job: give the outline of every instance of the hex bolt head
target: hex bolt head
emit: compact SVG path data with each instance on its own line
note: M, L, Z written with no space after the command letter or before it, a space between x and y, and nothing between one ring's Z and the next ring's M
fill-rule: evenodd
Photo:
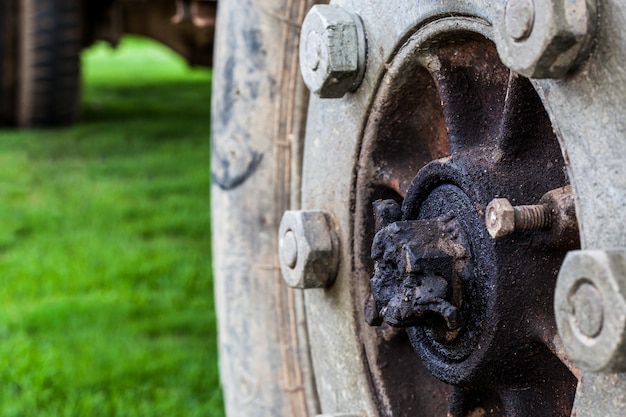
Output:
M363 79L366 63L366 43L363 25L359 17L336 5L316 5L311 8L304 21L301 32L300 47L300 67L302 76L306 85L313 93L322 98L341 98L348 92L355 91Z
M548 228L551 224L552 219L549 207L540 204L536 205L528 205L512 206L508 199L496 198L488 204L486 212L486 225L489 233L492 238L497 239L507 236L516 231L523 231L542 230Z
M279 258L281 270L284 280L290 287L304 289L328 287L334 281L337 271L339 255L338 241L330 215L322 211L308 210L310 211L286 211L283 215L279 229Z
M530 78L560 78L587 58L595 32L597 0L509 0L505 2L498 2L494 22L495 29L494 36L499 55L503 63L515 72Z
M508 200L504 198L496 198L491 201L487 207L486 212L486 223L489 234L492 238L497 239L511 234L515 229L515 216L514 208Z
M584 370L596 372L626 372L626 250L587 250L569 252L564 261L559 274L555 294L555 315L558 329L568 355L574 364Z

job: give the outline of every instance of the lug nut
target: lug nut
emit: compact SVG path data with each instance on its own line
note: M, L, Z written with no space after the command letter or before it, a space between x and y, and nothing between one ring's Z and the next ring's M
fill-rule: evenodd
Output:
M316 288L322 288L331 285L335 278L338 264L338 240L332 225L332 221L329 215L322 211L314 211L286 211L283 215L279 229L279 258L281 270L284 280L290 287L303 289Z
M509 0L495 3L494 36L499 56L504 64L517 73L530 78L561 78L587 58L589 54L595 33L597 9L597 0Z
M366 45L365 35L362 23L359 17L336 5L316 5L311 8L302 25L300 44L300 67L302 76L307 87L315 94L322 98L341 98L348 92L356 90L361 82L365 71Z
M512 206L510 202L504 198L496 198L488 204L486 214L486 223L489 234L492 238L497 239L507 236L516 231L530 231L547 229L550 225L551 221L550 210L547 206L541 205L528 205Z
M622 250L582 250L568 252L560 270L556 286L554 307L557 326L568 356L576 366L584 370L596 372L626 372L626 252Z

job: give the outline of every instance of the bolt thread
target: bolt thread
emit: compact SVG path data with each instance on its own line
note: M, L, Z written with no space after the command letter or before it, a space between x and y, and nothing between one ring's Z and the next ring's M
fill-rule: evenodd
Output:
M549 228L551 222L550 209L543 205L523 205L514 207L515 223L515 231L530 231L541 230Z

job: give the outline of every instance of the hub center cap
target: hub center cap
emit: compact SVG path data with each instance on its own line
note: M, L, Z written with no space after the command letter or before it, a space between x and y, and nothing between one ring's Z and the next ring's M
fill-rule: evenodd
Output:
M413 346L423 358L436 363L436 368L448 368L467 358L477 346L484 310L483 284L486 280L476 264L472 242L477 216L464 192L453 184L444 184L437 187L421 202L419 212L410 214L408 207L415 206L414 202L405 201L403 210L394 200L380 200L373 203L377 230L371 253L375 263L374 273L370 283L379 323L383 321L392 326L407 328Z

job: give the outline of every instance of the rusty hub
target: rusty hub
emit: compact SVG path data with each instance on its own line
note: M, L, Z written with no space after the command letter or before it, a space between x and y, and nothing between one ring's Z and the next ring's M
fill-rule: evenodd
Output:
M568 185L560 149L544 108L529 81L509 72L499 61L492 44L480 35L462 31L425 40L409 40L390 68L375 101L363 146L357 182L356 248L360 256L356 261L357 287L363 288L364 318L374 329L362 328L362 338L375 389L390 416L409 416L419 407L423 416L466 416L473 412L488 416L569 416L577 382L554 343L556 332L551 308L556 275L566 251L579 246L577 235L569 233L566 238L556 230L521 230L496 240L489 236L485 223L486 206L496 197L507 198L513 205L536 204L546 192ZM412 378L425 394L412 394L414 408L404 409L410 395L396 381ZM423 366L442 383L435 382L423 370ZM409 356L408 344L418 355ZM396 328L405 328L407 337Z
M458 276L462 274L461 260L467 259L467 249L465 239L460 235L459 226L453 216L432 220L396 221L387 225L377 233L372 248L372 256L376 263L375 273L371 283L378 315L374 320L382 320L395 327L410 327L423 323L432 323L429 327L442 329L445 337L437 339L452 340L461 326L460 299L451 302L456 298L452 288L458 287ZM398 204L393 200L379 200L374 203L377 217L382 217L377 206L384 204Z

